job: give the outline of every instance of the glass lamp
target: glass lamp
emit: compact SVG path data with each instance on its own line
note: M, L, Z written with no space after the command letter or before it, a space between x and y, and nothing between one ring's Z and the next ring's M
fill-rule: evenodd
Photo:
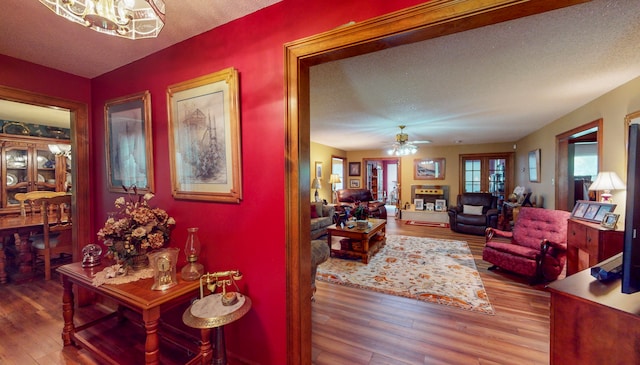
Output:
M332 186L332 203L335 203L335 184L340 183L341 183L341 180L339 175L337 174L332 174L331 173L329 182Z
M182 279L188 281L193 281L198 279L204 274L204 266L200 263L197 262L201 247L197 233L199 228L195 227L186 229L188 230L188 235L185 247L185 255L187 259L187 263L181 270Z
M591 191L604 191L601 194L601 202L612 203L612 198L611 190L621 190L626 189L626 185L622 181L615 172L605 171L607 172L599 172L595 180L588 189Z

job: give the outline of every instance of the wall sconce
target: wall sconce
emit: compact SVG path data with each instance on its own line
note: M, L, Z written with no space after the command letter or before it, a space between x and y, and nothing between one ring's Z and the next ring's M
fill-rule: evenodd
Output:
M615 172L610 172L599 172L595 180L589 188L589 191L605 191L601 195L601 202L612 203L611 195L611 190L622 190L626 189L626 185L622 181Z

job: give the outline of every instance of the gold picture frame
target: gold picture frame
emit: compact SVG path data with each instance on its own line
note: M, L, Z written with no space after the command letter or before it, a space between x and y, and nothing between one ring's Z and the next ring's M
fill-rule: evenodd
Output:
M445 158L423 158L421 159L414 159L414 180L441 180L445 179Z
M108 190L112 192L125 192L125 188L135 185L140 193L154 192L153 158L151 104L151 97L148 90L143 92L109 100L105 103L104 112L106 148L106 161L108 184Z
M175 199L200 200L239 204L242 199L241 168L241 152L238 71L233 68L228 68L217 72L169 86L167 90L167 97L169 125L169 145L172 193Z

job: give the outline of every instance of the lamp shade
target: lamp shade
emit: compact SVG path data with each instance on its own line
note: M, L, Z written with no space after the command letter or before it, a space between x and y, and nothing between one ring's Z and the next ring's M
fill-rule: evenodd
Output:
M622 181L615 172L599 172L595 180L588 189L591 191L606 191L626 189L626 185Z
M339 175L337 174L331 174L330 177L329 183L333 184L336 183L341 183L341 180Z
M319 179L315 178L314 178L312 182L312 184L311 188L315 189L319 189L321 188L321 184Z

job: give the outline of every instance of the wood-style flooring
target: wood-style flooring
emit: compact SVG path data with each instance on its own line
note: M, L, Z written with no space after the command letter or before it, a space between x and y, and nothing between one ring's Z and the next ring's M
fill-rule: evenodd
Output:
M313 326L313 360L315 365L364 364L378 365L427 364L549 364L549 329L550 303L549 294L542 285L534 287L529 286L524 278L498 271L487 271L489 264L481 260L484 237L453 233L450 229L411 226L402 221L388 218L387 234L394 234L463 240L469 244L490 301L496 315L481 314L459 309L322 282L318 282L312 316Z
M313 309L313 360L315 365L364 364L484 364L549 364L549 295L542 286L530 287L523 278L501 272L490 272L480 257L485 238L453 233L450 229L410 226L390 216L386 233L465 240L469 245L476 259L476 264L495 312L494 316L470 312L459 309L319 282ZM19 285L12 284L0 286L0 365L44 365L71 364L92 365L100 364L83 350L62 346L61 287L56 276L50 281L39 280ZM79 321L94 315L83 310L75 312Z

